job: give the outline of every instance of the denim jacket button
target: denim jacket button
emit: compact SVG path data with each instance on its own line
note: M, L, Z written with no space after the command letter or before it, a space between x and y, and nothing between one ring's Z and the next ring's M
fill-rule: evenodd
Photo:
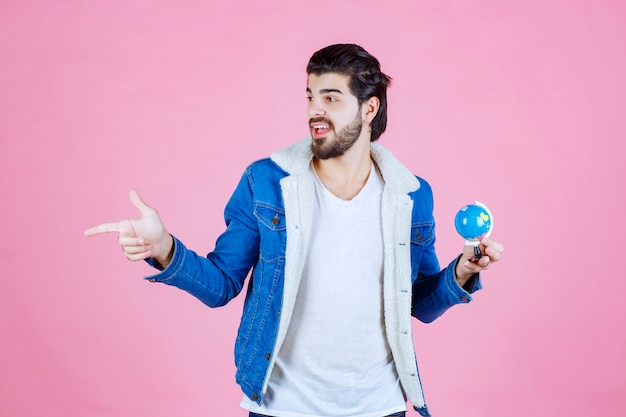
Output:
M252 399L253 401L257 401L258 400L258 396L256 393L252 395Z
M270 353L266 353L265 358L267 360L269 360L271 356Z

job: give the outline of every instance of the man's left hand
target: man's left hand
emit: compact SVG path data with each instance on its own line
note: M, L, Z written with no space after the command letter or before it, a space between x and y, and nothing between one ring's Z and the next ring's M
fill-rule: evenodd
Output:
M502 244L484 237L480 242L479 247L482 254L481 258L477 260L472 260L474 257L474 246L470 245L465 245L461 256L456 266L456 278L459 285L463 286L471 277L473 275L489 268L491 264L500 260L504 249Z

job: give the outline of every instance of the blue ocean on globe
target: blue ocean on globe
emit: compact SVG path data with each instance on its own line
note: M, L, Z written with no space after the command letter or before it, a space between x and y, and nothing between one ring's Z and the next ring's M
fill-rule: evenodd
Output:
M477 240L486 235L490 232L492 225L492 219L488 209L486 207L476 204L470 204L460 209L455 217L455 228L460 235L467 240Z

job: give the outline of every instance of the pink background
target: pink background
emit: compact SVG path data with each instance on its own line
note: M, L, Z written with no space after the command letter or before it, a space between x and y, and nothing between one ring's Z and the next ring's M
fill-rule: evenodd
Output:
M202 254L208 251L223 227L222 208L247 164L305 136L305 65L312 52L332 42L356 42L378 57L395 82L390 92L390 126L381 141L415 172L429 180L435 189L439 253L443 263L457 254L463 243L452 228L455 210L477 199L489 205L496 219L494 237L506 244L505 260L483 275L485 288L470 305L456 307L433 325L413 325L428 403L436 417L555 416L623 416L626 409L626 280L624 276L624 164L626 73L626 3L618 0L334 1L299 2L286 0L248 1L0 1L0 416L243 416L231 355L243 297L223 309L211 310L181 291L141 280L152 271L145 264L126 262L113 235L87 239L81 234L87 226L137 215L127 194L135 186L148 203L158 208L169 229Z

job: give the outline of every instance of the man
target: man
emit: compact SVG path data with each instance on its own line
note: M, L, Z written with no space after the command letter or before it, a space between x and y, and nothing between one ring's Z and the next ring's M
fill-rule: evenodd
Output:
M357 44L332 45L315 53L308 64L307 107L311 136L248 167L225 209L226 230L218 239L214 251L201 258L167 232L156 211L144 203L134 189L130 198L141 213L141 218L99 225L84 232L89 236L107 232L119 232L119 241L128 260L145 260L162 271L147 279L184 289L211 307L224 305L241 291L248 273L252 270L235 348L236 378L245 394L241 404L253 416L264 415L280 417L325 416L383 417L405 415L407 398L421 415L428 416L414 353L410 316L429 323L455 304L470 302L472 292L480 288L479 273L501 257L502 244L483 238L480 248L485 256L476 261L470 245L444 269L440 269L434 249L433 195L428 184L408 171L387 150L375 143L386 128L386 91L391 79L381 72L379 62Z

